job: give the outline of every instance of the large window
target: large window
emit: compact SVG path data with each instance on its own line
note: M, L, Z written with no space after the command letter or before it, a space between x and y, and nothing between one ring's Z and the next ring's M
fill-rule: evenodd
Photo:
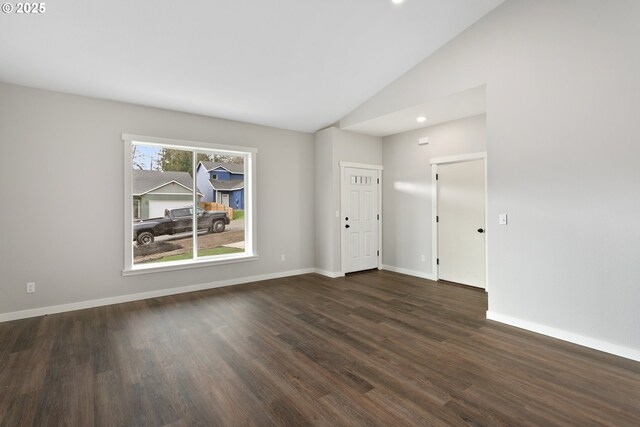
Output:
M255 149L127 135L123 135L125 146L125 239L125 274L182 268L255 259L254 194Z

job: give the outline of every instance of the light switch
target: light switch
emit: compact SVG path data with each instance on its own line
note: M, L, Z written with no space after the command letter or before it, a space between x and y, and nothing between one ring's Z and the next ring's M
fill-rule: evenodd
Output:
M499 225L508 225L508 219L507 214L499 214Z

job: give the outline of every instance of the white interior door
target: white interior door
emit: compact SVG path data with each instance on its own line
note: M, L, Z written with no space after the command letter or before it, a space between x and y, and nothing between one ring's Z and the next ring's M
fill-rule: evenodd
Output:
M345 167L343 171L342 190L342 225L344 229L343 268L345 273L378 268L378 220L379 216L378 207L378 170Z
M444 280L482 288L485 286L485 186L484 159L456 163L437 165L438 206L438 257L439 261L438 278Z

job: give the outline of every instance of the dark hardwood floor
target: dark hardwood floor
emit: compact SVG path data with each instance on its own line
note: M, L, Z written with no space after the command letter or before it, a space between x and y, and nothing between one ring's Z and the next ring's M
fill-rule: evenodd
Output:
M485 320L486 295L480 291L459 286L440 284L387 272L370 272L332 280L313 274L16 321L0 324L0 424L4 426L57 425L91 426L184 425L398 426L407 425L578 425L640 426L640 364L624 359Z

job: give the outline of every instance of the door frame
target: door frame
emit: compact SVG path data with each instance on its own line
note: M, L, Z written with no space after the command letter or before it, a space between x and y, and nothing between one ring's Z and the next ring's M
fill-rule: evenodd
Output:
M434 158L430 160L432 180L432 254L432 267L434 280L439 280L439 266L437 260L439 258L438 247L438 224L436 220L438 213L438 181L436 177L438 165L467 162L477 160L484 160L484 187L485 209L485 268L485 284L484 291L488 292L489 288L488 271L488 241L489 237L488 228L489 218L488 214L487 155L486 151L468 154Z
M354 168L372 170L377 171L378 209L379 218L378 223L378 249L379 253L377 270L382 270L382 258L383 254L382 243L382 224L383 220L382 209L382 174L383 166L381 165L356 163L340 161L340 216L339 220L340 228L340 275L345 276L345 261L344 259L346 242L345 235L345 227L346 221L344 220L343 209L345 194L345 185L346 181L344 177L345 168Z

